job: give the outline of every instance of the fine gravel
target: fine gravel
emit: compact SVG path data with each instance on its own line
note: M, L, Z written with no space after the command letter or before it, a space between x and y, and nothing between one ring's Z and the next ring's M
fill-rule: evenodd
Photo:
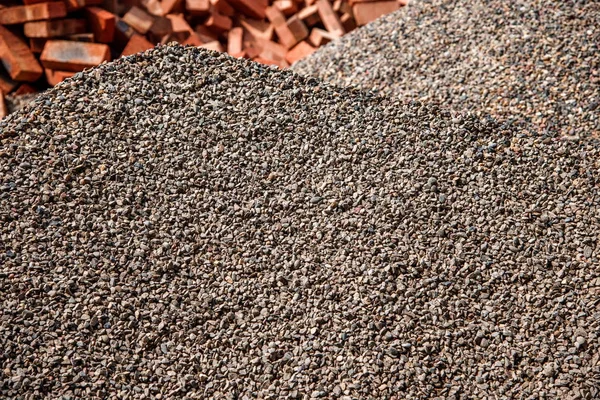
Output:
M395 96L404 101L416 100L429 103L437 103L461 112L470 111L479 115L489 114L499 119L517 122L534 132L559 136L600 136L600 1L512 0L411 0L407 6L329 44L293 66L294 71L312 75L339 85L351 85Z
M570 140L532 135L513 126L422 105L386 99L200 49L167 46L101 66L58 85L0 123L0 398L230 398L363 398L390 399L537 398L592 399L600 397L599 144L591 140Z

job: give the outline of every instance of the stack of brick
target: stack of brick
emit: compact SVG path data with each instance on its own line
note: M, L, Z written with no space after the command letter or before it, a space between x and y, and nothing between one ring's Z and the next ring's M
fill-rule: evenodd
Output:
M242 57L284 68L311 53L318 47L405 4L405 0L5 0L0 6L0 58L3 66L0 70L0 113L4 112L3 93L28 93L56 84L80 71L121 56L126 56L174 41L186 45L199 46L218 51L225 51L235 57Z

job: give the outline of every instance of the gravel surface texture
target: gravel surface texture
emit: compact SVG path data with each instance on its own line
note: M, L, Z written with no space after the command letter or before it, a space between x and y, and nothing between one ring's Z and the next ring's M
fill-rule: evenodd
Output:
M499 119L517 121L537 133L567 136L600 136L600 1L500 0L411 0L407 6L324 47L291 67L298 72L312 75L339 85L351 85L395 96L405 101L415 100L439 104L461 112L470 111L480 115L487 113Z
M395 399L532 398L591 399L600 397L599 144L591 140L579 141L531 135L516 128L415 103L406 104L347 89L203 50L168 46L127 58L85 72L39 96L33 103L0 123L0 398L227 398L358 398Z

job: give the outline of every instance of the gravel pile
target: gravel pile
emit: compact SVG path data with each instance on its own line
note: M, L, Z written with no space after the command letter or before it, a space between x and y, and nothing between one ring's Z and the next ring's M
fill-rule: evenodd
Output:
M298 72L312 75L342 85L352 85L396 96L404 101L415 100L440 104L461 112L470 111L480 115L488 113L502 120L516 120L536 133L567 136L600 136L600 1L502 0L411 0L408 6L350 34L322 48L292 67Z
M599 145L593 142L543 138L472 116L454 115L433 107L384 99L199 49L163 47L82 73L38 97L30 106L0 122L0 397L9 398L372 398L598 398L600 391Z

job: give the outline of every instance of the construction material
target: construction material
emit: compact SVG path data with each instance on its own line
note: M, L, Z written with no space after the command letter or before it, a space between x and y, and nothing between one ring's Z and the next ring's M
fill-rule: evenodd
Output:
M600 146L595 140L549 140L516 128L397 98L390 100L200 49L165 46L78 74L37 99L33 105L0 121L0 358L0 398L55 398L326 399L527 398L598 399L597 363L600 352L598 308L600 273L598 169Z

